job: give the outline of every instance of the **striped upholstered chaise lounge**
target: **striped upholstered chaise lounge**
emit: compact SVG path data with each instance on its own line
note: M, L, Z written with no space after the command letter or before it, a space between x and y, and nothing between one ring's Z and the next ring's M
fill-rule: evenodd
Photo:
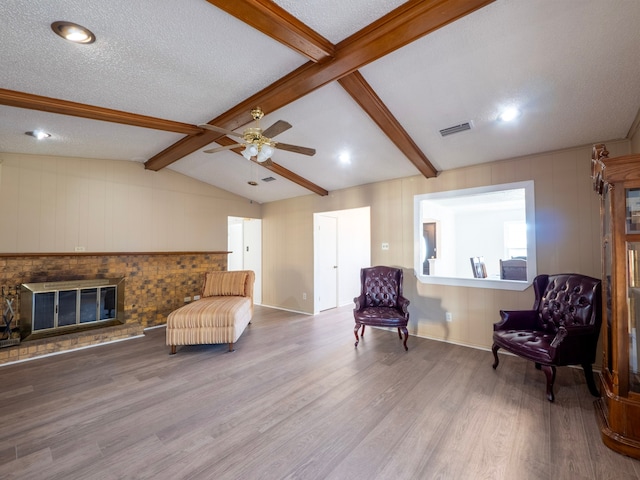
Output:
M234 351L234 344L238 339L252 319L253 311L253 292L255 275L253 271L246 270L242 271L218 271L206 273L200 299L185 305L170 313L167 318L166 337L166 344L171 347L171 354L175 354L177 345L215 344L229 343L229 351Z

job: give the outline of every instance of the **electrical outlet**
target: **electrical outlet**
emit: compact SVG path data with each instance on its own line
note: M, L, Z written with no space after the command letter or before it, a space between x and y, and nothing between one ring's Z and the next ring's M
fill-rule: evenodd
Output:
M307 299L307 295L306 292L302 294L302 299L305 300Z
M383 244L382 242L381 249L384 250L389 250L389 243L384 242Z
M200 295L194 295L193 298L194 301L199 300L201 298Z
M85 247L83 246L76 246L75 248L75 252L85 252Z
M452 316L451 312L446 312L445 316L446 322L452 322Z
M191 301L191 297L187 296L189 297L184 297L184 302L187 303Z

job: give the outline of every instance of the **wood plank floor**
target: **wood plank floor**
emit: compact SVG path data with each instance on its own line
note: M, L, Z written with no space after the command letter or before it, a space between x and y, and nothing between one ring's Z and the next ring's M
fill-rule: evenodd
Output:
M640 462L610 451L600 440L591 397L580 369L559 368L554 405L544 395L544 375L530 363L504 354L497 372L492 369L492 353L410 336L406 353L395 332L368 329L359 347L354 349L351 307L343 307L311 317L257 306L254 319L230 354L225 345L179 347L177 355L169 356L162 328L147 331L145 337L0 367L0 479L411 479L593 479L640 480Z

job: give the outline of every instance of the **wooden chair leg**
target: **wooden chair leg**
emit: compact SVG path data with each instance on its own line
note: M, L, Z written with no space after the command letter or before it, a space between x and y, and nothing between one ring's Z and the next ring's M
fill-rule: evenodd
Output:
M493 369L497 369L497 367L499 363L499 358L497 354L498 351L500 347L496 344L494 343L492 347L492 351L494 358L494 362L492 366Z
M548 365L541 365L541 369L545 374L547 380L546 389L547 398L550 402L554 402L553 386L555 381L556 373L556 367Z
M398 333L400 340L402 340L402 336L401 329L402 328L398 327Z
M584 372L587 385L591 394L596 397L600 397L600 393L595 383L591 364L586 363L581 365Z
M402 327L402 332L404 335L404 340L403 344L406 352L407 351L408 351L407 343L408 335L408 330L406 327ZM399 330L399 335L400 333L400 327Z
M171 345L170 354L175 354L176 352L176 345Z
M358 345L359 341L358 330L360 327L359 323L358 325L357 323L354 328L354 334L356 339L355 346L356 348ZM363 332L364 330L364 325L363 327Z

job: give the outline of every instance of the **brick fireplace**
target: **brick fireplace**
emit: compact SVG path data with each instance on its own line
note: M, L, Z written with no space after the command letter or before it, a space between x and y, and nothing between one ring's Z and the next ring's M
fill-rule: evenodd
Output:
M227 252L153 252L149 253L88 253L66 254L0 254L0 284L4 291L17 291L22 284L118 278L125 278L121 323L113 325L28 341L24 341L17 345L0 348L0 364L135 336L142 335L145 328L164 324L168 313L184 304L184 298L199 294L205 271L227 270ZM13 304L15 328L19 328L23 309L18 298Z

